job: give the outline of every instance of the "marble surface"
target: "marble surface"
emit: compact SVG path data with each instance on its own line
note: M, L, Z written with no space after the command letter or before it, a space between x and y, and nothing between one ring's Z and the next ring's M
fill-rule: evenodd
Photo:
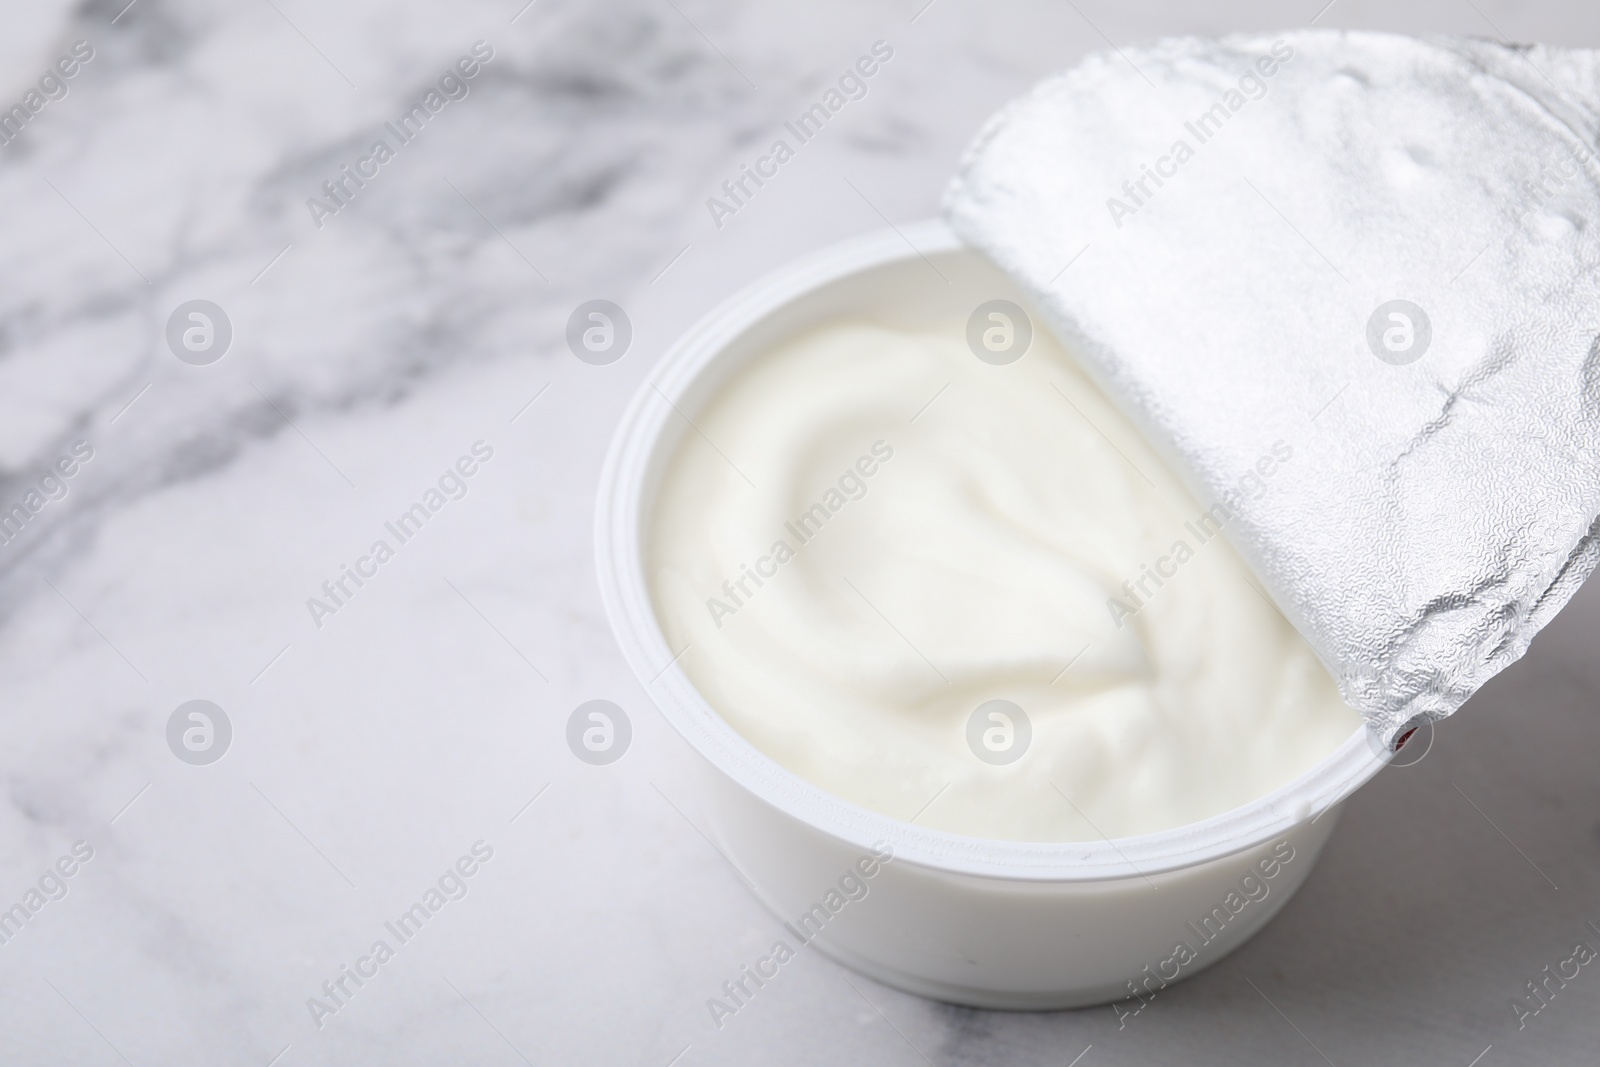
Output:
M1220 1064L1224 1063L1589 1063L1599 1036L1600 975L1587 967L1520 1031L1509 1001L1600 921L1600 588L1590 583L1521 661L1443 726L1423 763L1386 772L1354 799L1310 883L1262 936L1122 1024L1111 1009L1020 1016L955 1009L874 985L810 953L720 1031L704 1003L775 927L703 837L690 755L621 664L599 606L589 544L595 477L619 411L675 334L750 277L833 240L931 215L959 151L988 112L1041 76L1112 40L1306 23L1468 33L1600 46L1600 9L1575 3L1145 4L816 3L803 5L469 0L451 4L44 0L0 14L0 103L19 102L80 39L94 54L0 151L0 507L42 505L0 552L0 906L40 904L0 948L0 1062L22 1064L644 1063ZM719 228L703 202L877 39L896 49L868 92ZM494 57L337 212L315 219L307 204L480 39ZM480 440L493 456L337 610L314 620L307 605ZM314 1021L307 1004L481 841L461 890L332 1014ZM564 347L567 314L596 296L622 303L635 326L631 350L608 367L581 364ZM628 708L636 734L625 758L605 768L579 763L563 741L571 709L598 697ZM172 311L194 298L221 306L234 332L226 356L203 367L179 361L165 338ZM167 746L168 717L194 698L222 707L233 731L223 759L191 766ZM71 478L41 482L82 441Z

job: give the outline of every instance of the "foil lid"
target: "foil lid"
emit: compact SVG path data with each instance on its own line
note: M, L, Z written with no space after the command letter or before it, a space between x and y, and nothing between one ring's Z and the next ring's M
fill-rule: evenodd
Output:
M1449 715L1489 678L1514 661L1596 565L1600 541L1600 52L1334 31L1294 31L1275 36L1169 40L1092 56L994 115L968 152L945 198L947 221L1029 292L1040 313L1220 518L1233 544L1386 745L1419 723Z

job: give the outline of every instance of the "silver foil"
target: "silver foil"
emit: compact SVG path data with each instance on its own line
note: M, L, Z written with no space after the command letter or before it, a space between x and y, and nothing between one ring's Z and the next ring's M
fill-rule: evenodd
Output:
M1184 476L1204 505L1222 504L1230 540L1386 745L1416 724L1448 715L1522 652L1596 565L1600 538L1600 53L1460 39L1300 30L1273 36L1169 40L1097 55L1044 82L992 118L969 150L945 199L949 224L1030 292L1039 312ZM1265 462L1279 441L1293 452L1288 462Z

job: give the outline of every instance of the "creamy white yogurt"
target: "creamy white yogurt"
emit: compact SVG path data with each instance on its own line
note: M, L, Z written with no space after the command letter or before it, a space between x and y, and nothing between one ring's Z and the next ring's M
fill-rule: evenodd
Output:
M647 552L656 614L683 670L715 709L756 747L804 779L858 805L929 827L983 837L1038 841L1087 840L1154 832L1222 813L1288 782L1334 750L1360 722L1308 646L1258 590L1219 530L1246 520L1252 499L1272 491L1272 474L1294 459L1294 442L1270 439L1227 500L1203 508L1072 360L1042 332L1020 362L996 367L974 357L957 322L915 333L850 322L819 329L752 362L695 415L657 496ZM969 732L975 709L995 699L1014 703L1027 723L985 717Z

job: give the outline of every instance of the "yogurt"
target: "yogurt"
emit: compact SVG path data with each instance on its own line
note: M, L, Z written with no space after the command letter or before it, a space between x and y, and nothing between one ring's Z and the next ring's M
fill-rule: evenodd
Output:
M695 414L659 486L646 551L655 613L680 666L710 704L753 745L801 778L862 807L928 827L976 837L1047 842L1123 837L1181 826L1234 808L1285 784L1334 751L1360 724L1309 647L1262 594L1221 533L1272 488L1272 474L1295 459L1293 441L1267 440L1231 495L1202 506L1057 343L1039 331L1021 360L1000 366L976 358L960 321L909 330L844 320L809 332L749 363Z

